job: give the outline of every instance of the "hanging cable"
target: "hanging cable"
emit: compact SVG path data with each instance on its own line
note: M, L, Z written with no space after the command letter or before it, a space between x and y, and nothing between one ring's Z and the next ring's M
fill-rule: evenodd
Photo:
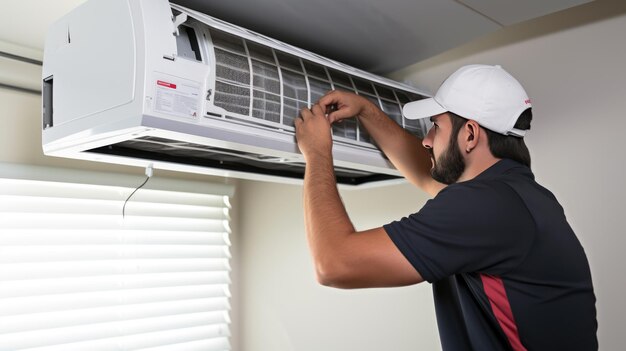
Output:
M128 202L133 195L146 184L153 174L153 168L151 163L146 169L145 174L146 174L146 178L143 183L134 190L128 197L125 201L123 206L122 213L123 218L125 218L125 208Z

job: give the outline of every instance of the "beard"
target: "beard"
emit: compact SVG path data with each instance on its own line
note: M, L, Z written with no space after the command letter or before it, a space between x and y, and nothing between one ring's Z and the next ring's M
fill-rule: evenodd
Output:
M440 155L439 159L435 159L433 149L429 149L433 162L433 167L431 170L431 176L437 181L449 185L457 182L457 181L464 172L466 166L461 152L456 142L456 138L451 138L451 139L447 148L442 155Z

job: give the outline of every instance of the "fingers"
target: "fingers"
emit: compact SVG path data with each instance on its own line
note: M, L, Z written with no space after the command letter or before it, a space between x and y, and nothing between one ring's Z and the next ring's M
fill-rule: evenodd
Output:
M325 113L326 109L324 108L318 103L318 104L313 105L313 106L311 109L312 114L316 116L324 116L325 118Z
M302 120L306 120L313 117L326 117L323 108L318 104L316 104L311 107L311 109L305 108L302 109L301 108L299 118L300 116Z
M324 95L323 97L319 99L318 103L322 108L325 112L326 111L328 110L329 106L334 105L338 103L338 99L337 95L339 94L337 90L332 90Z
M357 116L362 108L362 104L357 95L349 92L337 90L334 90L329 92L321 98L318 103L321 107L328 115L328 119L330 123L333 123L340 120Z
M357 95L349 92L337 90L333 90L328 92L320 98L318 102L309 109L305 109L301 111L301 117L305 120L310 117L315 115L326 116L329 122L333 123L340 120L353 117L358 115L362 108L362 103Z
M302 120L310 118L312 114L310 109L309 109L305 107L300 110L299 118L297 118Z
M330 113L328 116L329 123L333 123L348 118L354 117L358 114L353 110L348 108L340 108L340 109Z
M304 128L303 124L307 121L311 120L318 115L325 118L324 114L321 111L321 107L318 105L314 105L311 109L307 108L301 109L298 117L294 121L294 125L296 129L297 135L300 131L300 130Z

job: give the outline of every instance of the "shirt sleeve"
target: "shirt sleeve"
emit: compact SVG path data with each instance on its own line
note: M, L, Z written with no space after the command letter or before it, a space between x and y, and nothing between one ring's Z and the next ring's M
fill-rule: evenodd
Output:
M451 185L442 190L434 199L428 201L419 212L385 225L384 228L394 243L425 280L432 283L455 274L475 272L497 275L501 275L515 268L523 261L535 237L535 223L523 201L511 188L504 184L486 184L472 181L471 184L460 183Z

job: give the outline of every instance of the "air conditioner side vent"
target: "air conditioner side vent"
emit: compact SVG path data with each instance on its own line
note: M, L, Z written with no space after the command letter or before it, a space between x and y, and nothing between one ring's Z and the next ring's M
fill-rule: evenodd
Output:
M42 121L44 130L48 128L53 127L53 75L43 79L42 106Z

